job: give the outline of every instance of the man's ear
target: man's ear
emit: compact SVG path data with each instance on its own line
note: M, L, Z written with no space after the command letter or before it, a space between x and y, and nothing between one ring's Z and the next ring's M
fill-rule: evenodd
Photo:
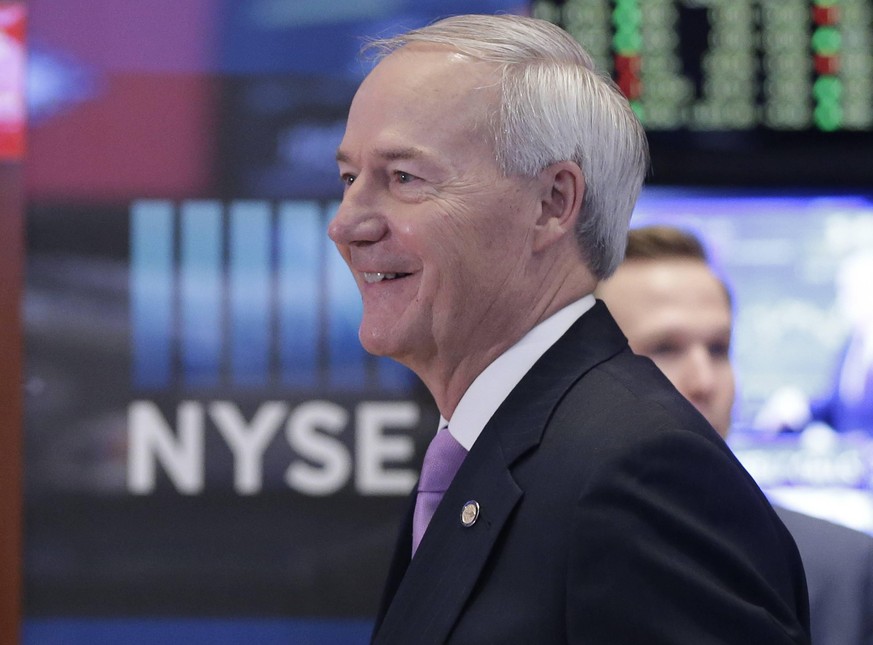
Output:
M576 163L569 161L561 161L550 165L541 171L538 177L541 189L541 212L534 231L534 251L542 251L567 235L573 235L581 207L585 188L585 181L581 170Z

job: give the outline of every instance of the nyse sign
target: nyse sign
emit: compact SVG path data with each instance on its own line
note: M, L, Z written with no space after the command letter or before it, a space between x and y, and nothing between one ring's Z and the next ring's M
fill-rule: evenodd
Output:
M362 402L352 412L333 402L315 399L291 408L285 402L271 401L262 404L248 421L232 401L214 401L207 404L188 400L179 404L174 429L154 402L134 401L128 410L128 487L132 493L147 494L155 491L158 469L164 470L177 491L187 494L200 494L204 488L206 432L213 430L219 434L230 450L233 460L233 484L237 493L247 495L262 491L264 480L262 463L267 449L281 429L289 446L296 456L284 472L284 482L292 489L308 495L321 496L336 493L353 479L356 492L362 495L406 495L414 484L418 474L408 466L414 455L413 440L408 434L388 434L386 430L409 430L419 422L419 407L410 401ZM347 432L354 432L351 451L342 438Z
M361 304L353 279L324 232L335 203L195 200L185 201L143 200L132 203L130 221L130 255L131 381L136 397L128 406L127 488L134 494L151 494L162 476L181 494L197 495L209 486L208 442L217 438L231 455L233 488L240 495L258 494L265 486L264 460L280 441L289 457L281 477L283 484L304 495L327 496L351 485L359 495L405 495L415 483L413 430L421 419L420 405L411 399L416 382L411 373L391 361L366 355L356 337ZM255 401L254 410L241 411L240 400Z

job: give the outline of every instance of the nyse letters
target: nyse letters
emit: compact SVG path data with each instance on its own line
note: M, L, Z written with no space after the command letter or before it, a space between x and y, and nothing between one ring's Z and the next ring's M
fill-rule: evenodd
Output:
M241 495L257 495L264 487L263 457L284 426L284 437L294 456L284 472L284 484L305 495L322 496L334 494L351 482L360 495L406 495L414 484L418 473L409 466L414 454L413 440L408 431L416 426L420 417L418 405L409 401L361 402L351 411L334 402L314 399L293 407L284 402L270 401L262 403L248 421L234 401L201 402L185 401L179 403L174 420L168 419L154 401L133 401L128 409L128 490L136 494L150 494L156 489L159 472L163 472L174 488L181 494L195 495L203 492L205 484L207 432L217 432L230 452L233 462L233 488Z

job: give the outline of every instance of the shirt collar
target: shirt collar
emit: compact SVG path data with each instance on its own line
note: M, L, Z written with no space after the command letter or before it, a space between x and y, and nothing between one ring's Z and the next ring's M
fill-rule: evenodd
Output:
M514 345L492 362L473 382L461 398L452 416L450 433L467 451L471 448L489 420L514 388L542 355L572 326L574 322L595 304L595 297L590 294L563 308L533 328ZM450 422L440 416L439 428L445 427Z

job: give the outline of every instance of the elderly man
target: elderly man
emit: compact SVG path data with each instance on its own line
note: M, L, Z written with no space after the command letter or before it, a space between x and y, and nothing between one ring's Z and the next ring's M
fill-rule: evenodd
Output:
M726 288L710 267L707 254L701 242L688 232L665 226L652 226L630 231L625 261L610 279L599 285L597 292L605 301L636 352L650 357L681 392L700 410L722 437L727 437L730 426L735 387L733 369L729 354L732 329L731 303ZM806 572L809 588L812 642L818 645L873 645L873 539L863 533L779 507L776 511L791 532L798 546Z
M592 291L622 261L628 223L648 163L645 137L628 104L611 82L595 71L587 53L565 32L541 20L510 16L463 16L450 18L379 44L383 57L356 92L337 157L345 195L328 232L355 276L364 303L359 338L369 352L393 357L416 372L435 399L443 419L425 457L413 507L402 529L373 638L375 643L769 643L807 643L807 597L797 549L758 488L710 426L649 361L634 355L603 304L594 302Z

